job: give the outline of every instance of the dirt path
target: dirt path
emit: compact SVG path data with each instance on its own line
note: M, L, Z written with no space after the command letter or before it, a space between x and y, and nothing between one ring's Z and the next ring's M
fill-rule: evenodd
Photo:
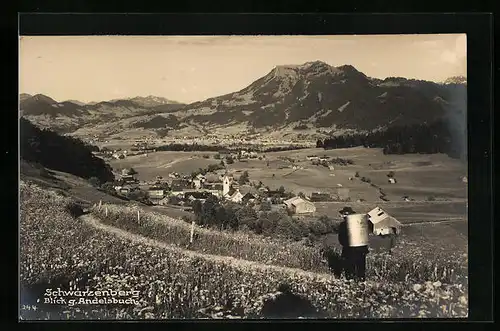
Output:
M251 261L226 256L222 256L209 254L205 254L193 251L182 249L176 246L142 236L111 226L101 223L97 218L90 214L80 215L80 219L89 225L97 229L111 234L126 240L146 245L164 249L184 254L192 258L199 258L210 261L235 265L260 271L271 270L276 272L287 273L291 275L297 275L312 278L319 278L323 280L333 280L336 278L329 274L309 272L299 269L275 266L276 265L268 265Z
M158 167L164 169L169 168L175 164L177 163L191 159L191 157L183 157L185 158L180 158L162 165Z

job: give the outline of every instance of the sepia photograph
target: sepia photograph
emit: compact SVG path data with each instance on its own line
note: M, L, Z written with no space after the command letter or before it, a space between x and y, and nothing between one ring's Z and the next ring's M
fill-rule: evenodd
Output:
M469 309L468 277L467 34L364 35L221 35L135 36L129 35L19 36L19 320L350 319L467 318Z

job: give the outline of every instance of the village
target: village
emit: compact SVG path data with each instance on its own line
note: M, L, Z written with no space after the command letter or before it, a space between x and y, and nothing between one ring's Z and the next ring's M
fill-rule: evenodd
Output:
M122 168L117 182L113 188L116 194L133 199L158 208L165 207L173 207L192 212L195 200L202 204L211 196L216 197L221 204L230 203L249 207L257 211L267 210L272 211L281 211L296 219L309 220L318 218L316 203L334 201L350 202L350 192L348 188L338 184L335 190L336 194L318 191L307 194L289 192L282 186L277 189L272 189L260 182L256 183L250 180L247 170L239 174L229 171L223 166L216 165L188 174L173 172L169 173L167 177L157 176L155 180L147 181L137 179L137 172L132 168ZM399 221L377 206L368 212L374 225L373 234L382 235L393 233L399 233L401 225ZM338 158L331 158L327 156L308 155L306 158L312 166L323 166L330 170L332 174L335 168L333 164L349 164L349 160ZM220 153L216 156L226 162L230 159L239 160L264 158L257 153L241 150L237 153ZM294 165L292 161L290 167L292 171L303 169L303 166ZM388 183L396 183L395 178L389 176ZM354 180L357 174L348 180ZM407 196L405 201L410 201Z

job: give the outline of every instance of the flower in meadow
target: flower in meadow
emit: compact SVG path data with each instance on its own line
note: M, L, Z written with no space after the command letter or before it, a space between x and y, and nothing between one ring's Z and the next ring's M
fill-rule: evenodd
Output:
M413 287L413 290L417 292L421 290L420 289L422 288L422 285L419 284L415 284Z
M439 287L443 284L439 281L437 281L431 284L435 287Z

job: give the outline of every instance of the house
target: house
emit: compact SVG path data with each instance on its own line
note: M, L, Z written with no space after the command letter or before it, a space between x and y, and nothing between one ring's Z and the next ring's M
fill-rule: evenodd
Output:
M378 235L387 235L392 233L399 234L401 230L401 223L387 213L379 207L376 207L368 213L369 219L373 226L373 234Z
M284 204L288 210L296 214L314 213L316 210L314 203L305 200L299 197L295 197L284 201Z
M326 156L321 156L323 157L319 157L319 161L328 161L330 157Z
M200 179L195 178L195 179L192 180L193 188L198 189L200 189L202 185L202 183Z
M334 171L335 169L335 167L331 165L328 167L330 171Z
M245 202L255 202L255 201L260 195L259 191L256 188L249 185L242 185L239 190L240 192L243 196L242 200Z
M206 180L206 176L205 176L201 174L197 174L193 180L195 179L200 181L202 183Z
M189 188L190 186L190 184L188 180L182 179L174 179L171 184L171 190L174 192L179 192Z
M392 178L388 178L388 182L392 184L395 184L397 182L396 179L391 177Z
M256 201L257 197L258 196L256 196L250 192L247 192L244 196L243 194L242 200L243 202L247 202L254 203Z
M309 155L311 156L307 156L307 160L311 160L310 161L314 160L318 160L319 158L320 157L313 155Z
M164 198L157 201L157 204L161 206L168 205L169 203L169 197L164 197Z
M125 185L120 188L119 193L124 194L128 194L135 191L139 190L139 187L136 185Z
M235 192L227 198L229 200L236 203L241 203L242 201L243 196L239 190L235 190Z
M159 187L150 187L148 191L148 197L152 199L162 199L164 196L164 189Z

